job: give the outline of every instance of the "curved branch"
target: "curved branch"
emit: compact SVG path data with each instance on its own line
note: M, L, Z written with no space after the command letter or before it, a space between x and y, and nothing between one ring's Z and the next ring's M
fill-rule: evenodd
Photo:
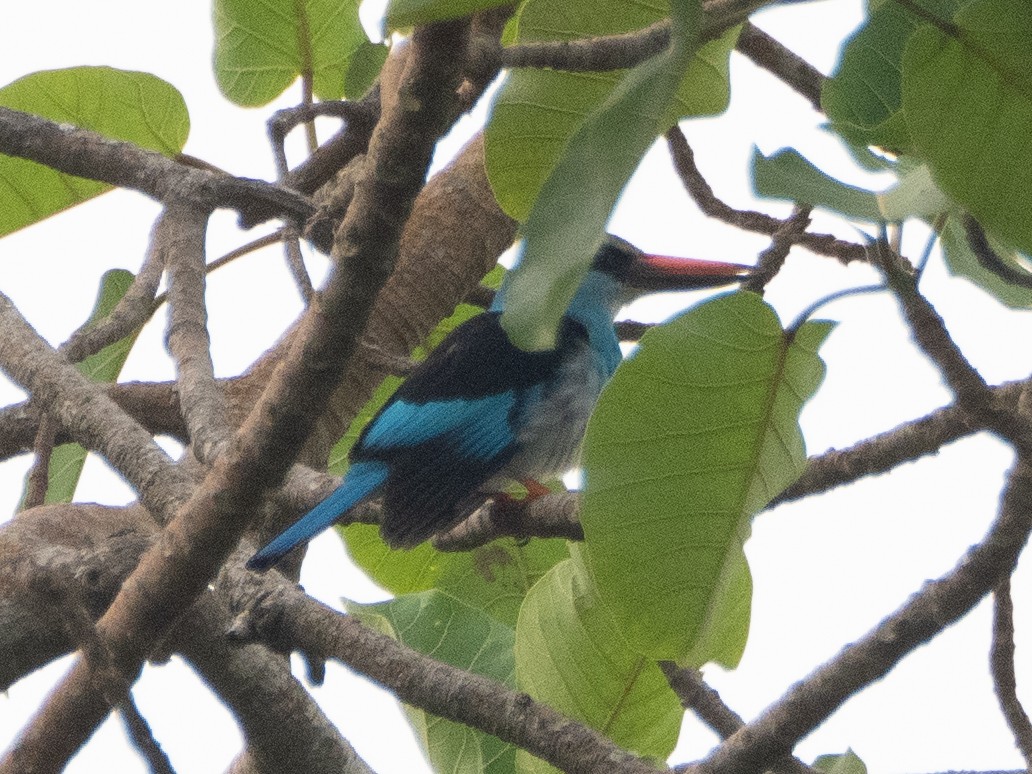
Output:
M0 106L0 152L39 163L61 172L135 190L163 202L187 200L202 208L228 207L239 211L253 225L281 215L302 225L314 211L310 202L298 192L261 181L239 178L187 166L156 152L145 150L131 143L112 140L92 131L54 122L35 115Z

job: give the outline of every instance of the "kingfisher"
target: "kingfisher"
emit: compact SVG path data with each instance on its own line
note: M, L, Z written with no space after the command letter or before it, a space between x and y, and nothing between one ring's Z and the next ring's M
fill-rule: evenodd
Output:
M545 490L537 482L575 468L586 425L602 388L623 358L613 322L621 306L648 292L707 288L736 283L748 276L747 267L737 264L647 254L620 238L608 234L561 320L554 347L544 351L524 351L511 342L499 321L507 299L504 282L490 309L455 328L406 379L365 428L350 452L350 465L340 485L329 496L250 558L248 569L266 571L293 548L312 539L360 503L382 497L381 537L393 548L410 548L452 527L511 481L521 481L532 493Z

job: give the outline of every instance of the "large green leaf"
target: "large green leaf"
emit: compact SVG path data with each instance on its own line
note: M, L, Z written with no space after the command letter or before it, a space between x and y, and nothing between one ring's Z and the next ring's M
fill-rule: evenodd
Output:
M349 611L382 631L389 633L405 645L450 665L488 677L511 687L515 686L513 653L514 631L480 611L438 591L428 591L423 593L406 595L387 602L371 605L349 604ZM446 720L413 708L405 707L435 771L477 774L507 774L515 769L515 748L497 738L465 725Z
M1032 38L1032 14L1025 0L977 0L965 6L955 18L957 32L948 33L933 25L924 25L911 37L903 59L903 103L910 132L918 151L927 161L938 185L988 228L1023 251L1032 251L1032 144L1032 60L1028 43Z
M106 67L80 67L31 73L0 90L0 105L95 131L114 139L128 141L145 148L172 155L181 151L189 133L189 116L181 95L172 85L148 73L118 70ZM23 159L0 155L0 235L13 232L110 189L110 185L67 175Z
M45 497L45 503L71 502L87 455L86 449L75 443L60 444L52 450L48 471L48 485ZM138 335L138 332L111 344L82 361L78 366L81 372L93 380L100 382L112 382L116 380ZM130 271L114 268L103 275L97 299L88 321L95 322L108 315L128 289L135 277Z
M802 406L819 385L825 368L815 352L831 329L830 323L807 323L793 337L783 331L773 310L758 295L742 292L719 297L644 335L638 351L622 365L605 389L589 423L584 452L586 482L581 514L590 566L602 597L613 609L625 636L643 655L697 665L712 658L733 664L744 645L749 585L743 571L742 546L749 533L751 518L804 470L805 450L797 419Z
M922 21L911 10L896 2L887 2L878 7L846 43L834 76L825 82L821 97L822 107L840 132L857 142L900 150L909 148L910 140L901 110L901 62L906 42ZM914 0L915 5L942 19L949 19L965 0Z
M581 565L574 558L558 564L534 586L523 605L517 627L515 651L517 686L539 700L611 737L617 744L658 761L664 761L674 749L683 715L682 707L655 661L629 647L612 612L602 603ZM542 761L520 755L520 771L555 771Z
M1032 288L1008 282L981 265L970 246L961 219L950 216L940 234L946 265L953 274L967 278L1007 306L1016 309L1032 309ZM1012 269L1032 279L1029 256L1023 255L994 236L988 233L989 243L1000 260Z
M324 100L340 98L344 92L344 80L350 57L366 40L358 15L358 0L214 0L213 19L215 36L214 69L217 82L222 93L234 103L245 106L264 105L276 98L299 77L308 74L311 78L315 95Z
M511 71L497 97L486 133L486 164L490 182L501 207L516 220L526 221L533 203L578 127L610 97L626 75L624 71L579 73L537 69ZM557 0L531 0L520 10L517 42L564 40L621 33L644 28L669 15L668 3L643 4L619 0L603 0L589 4L571 4ZM729 99L728 59L737 38L737 29L700 48L682 73L680 87L662 111L662 124L654 136L681 117L717 114L725 110Z
M508 0L390 0L386 12L386 25L388 30L395 30L433 22L457 18L504 4Z
M671 45L666 51L628 72L603 105L581 122L539 193L522 230L523 250L518 266L510 273L507 305L500 322L513 343L527 352L553 348L558 325L603 239L605 226L623 189L640 160L666 125L668 112L682 78L698 48L702 14L698 0L675 3L671 9L673 28Z

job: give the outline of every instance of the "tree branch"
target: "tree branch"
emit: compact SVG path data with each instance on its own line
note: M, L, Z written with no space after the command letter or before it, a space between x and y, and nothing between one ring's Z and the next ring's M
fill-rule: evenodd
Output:
M699 672L693 669L679 667L672 662L660 662L659 665L672 689L676 693L684 708L693 712L722 738L728 738L744 725L742 718L725 704L717 692L705 682ZM815 774L815 770L793 757L786 757L772 766L772 771L782 774Z
M736 49L747 57L755 64L773 74L806 99L815 111L823 112L820 99L821 92L826 78L822 73L789 49L750 22L745 22L739 37Z
M748 210L738 210L731 207L716 196L696 165L693 152L680 128L675 125L665 135L675 168L687 192L703 213L735 227L773 236L784 225L784 221L764 213ZM846 264L855 261L868 261L867 246L840 240L828 234L812 234L804 232L796 236L796 242L815 253L834 257Z
M1010 592L1010 577L1005 577L994 590L993 622L990 655L990 669L993 679L995 692L1005 719L1015 739L1016 744L1028 766L1032 768L1032 724L1017 695L1014 656L1015 651L1014 638L1013 605Z
M64 173L95 180L138 191L162 202L188 200L202 208L229 207L240 211L252 225L281 215L302 225L313 212L311 203L297 192L261 181L239 178L187 166L156 152L145 150L131 143L112 140L92 131L53 122L35 115L0 106L0 152L39 163Z
M66 623L70 617L64 605L40 604L30 587L41 574L71 589L90 620L102 615L144 551L157 539L157 527L141 508L121 508L63 503L34 509L0 528L0 691L26 674L75 648L76 640ZM345 770L359 774L368 774L368 770L314 702L310 694L292 677L287 660L257 645L243 646L229 642L224 635L232 622L217 583L215 593L205 595L183 618L162 647L178 650L235 714L260 772L303 771L324 774Z
M700 764L684 769L695 774L749 774L760 771L791 751L798 741L825 720L851 696L888 673L902 658L961 618L1011 572L1032 528L1032 465L1020 454L1005 489L1000 514L981 543L969 549L950 573L926 584L908 601L860 639L844 648L839 654L798 683L756 719L741 728Z
M166 628L203 592L240 537L263 493L281 481L318 414L322 411L362 331L379 287L390 273L402 227L426 173L434 144L445 129L458 81L465 36L463 23L445 23L417 29L403 88L407 95L396 110L386 112L369 145L370 168L335 239L339 268L332 273L321 300L305 317L293 352L252 411L229 450L216 460L208 476L164 532L157 546L147 552L97 626L98 637L111 650L115 666L127 676L136 674L141 663ZM91 667L80 659L0 765L0 772L13 772L41 764L49 769L66 761L90 735L105 713L96 700Z
M223 450L230 438L227 404L221 387L215 379L207 327L207 312L204 300L205 284L205 254L204 241L209 214L184 202L169 205L160 217L153 234L154 249L163 253L169 276L169 315L165 339L167 348L176 366L176 388L193 452L201 462L210 462Z
M6 296L0 295L0 367L16 382L22 385L42 409L50 412L71 435L86 448L98 451L135 486L144 505L156 519L166 520L188 496L193 483L173 465L167 454L156 445L149 433L127 416L107 395L103 387L91 381L54 351L31 327Z
M234 629L236 636L247 638L258 636L280 651L300 650L315 658L333 658L376 681L406 703L439 716L474 727L520 747L567 772L619 772L655 774L656 766L617 747L606 737L490 679L452 667L403 646L391 638L367 628L354 617L341 615L308 597L296 587L274 577L240 573L238 588L233 592L234 608L241 611Z

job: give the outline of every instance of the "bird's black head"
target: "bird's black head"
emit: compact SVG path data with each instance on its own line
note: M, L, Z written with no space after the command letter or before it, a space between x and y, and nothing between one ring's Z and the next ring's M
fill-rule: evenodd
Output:
M738 264L647 254L625 240L612 235L608 235L593 259L592 269L606 273L627 287L646 292L672 290L682 290L715 287L740 282L748 276L748 268Z
M607 235L605 240L595 255L592 264L592 269L606 273L621 282L625 280L632 266L644 257L644 253L633 245L622 238L611 235Z

